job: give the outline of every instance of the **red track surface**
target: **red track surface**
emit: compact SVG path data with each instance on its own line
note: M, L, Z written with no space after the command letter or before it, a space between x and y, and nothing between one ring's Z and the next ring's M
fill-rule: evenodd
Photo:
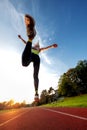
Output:
M0 116L0 130L87 130L87 108L46 108L34 107L36 108L21 109L9 112L1 113Z

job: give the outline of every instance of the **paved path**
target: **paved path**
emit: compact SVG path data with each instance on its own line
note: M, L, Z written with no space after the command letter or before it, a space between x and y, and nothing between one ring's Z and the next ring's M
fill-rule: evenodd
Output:
M36 107L32 108L20 109L8 112L0 113L0 130L87 130L87 108L49 108Z

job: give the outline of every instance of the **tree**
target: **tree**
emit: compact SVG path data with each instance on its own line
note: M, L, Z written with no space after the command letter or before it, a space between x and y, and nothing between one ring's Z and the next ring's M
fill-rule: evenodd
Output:
M76 71L78 76L79 82L77 83L80 88L80 92L83 93L87 93L87 60L82 60L84 61L79 61L76 67Z
M14 104L14 100L12 98L11 100L7 102L6 106L9 110L10 109L12 108Z
M48 102L53 102L54 100L55 91L51 86L48 91Z
M87 60L83 60L85 61L79 61L76 67L71 69L70 69L60 77L58 85L58 92L61 97L61 95L66 96L71 96L78 95L83 93L87 93Z
M44 90L43 90L40 96L40 104L44 104L47 103L48 95L48 93L46 89Z
M71 96L76 95L76 91L75 90L76 86L69 77L65 72L60 78L61 83L60 81L58 87L58 92L60 96Z

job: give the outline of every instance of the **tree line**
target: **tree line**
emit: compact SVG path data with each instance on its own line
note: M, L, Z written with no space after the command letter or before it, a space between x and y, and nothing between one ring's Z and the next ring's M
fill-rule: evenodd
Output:
M14 109L23 107L27 107L27 105L25 101L24 101L20 103L18 102L14 103L14 100L10 99L12 100L1 102L0 105L0 110L1 110Z
M54 90L51 86L48 91L47 89L46 91L46 89L41 92L39 105L48 103L58 100L59 97L64 96L66 97L75 96L82 94L86 94L87 92L87 60L80 60L77 64L75 68L72 68L67 71L67 72L60 76L59 81L57 86L57 90Z

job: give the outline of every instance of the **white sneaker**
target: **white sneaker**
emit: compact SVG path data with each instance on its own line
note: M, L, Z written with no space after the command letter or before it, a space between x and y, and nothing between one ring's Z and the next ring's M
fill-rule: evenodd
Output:
M34 99L37 103L39 100L39 95L38 94L34 96L36 97Z

